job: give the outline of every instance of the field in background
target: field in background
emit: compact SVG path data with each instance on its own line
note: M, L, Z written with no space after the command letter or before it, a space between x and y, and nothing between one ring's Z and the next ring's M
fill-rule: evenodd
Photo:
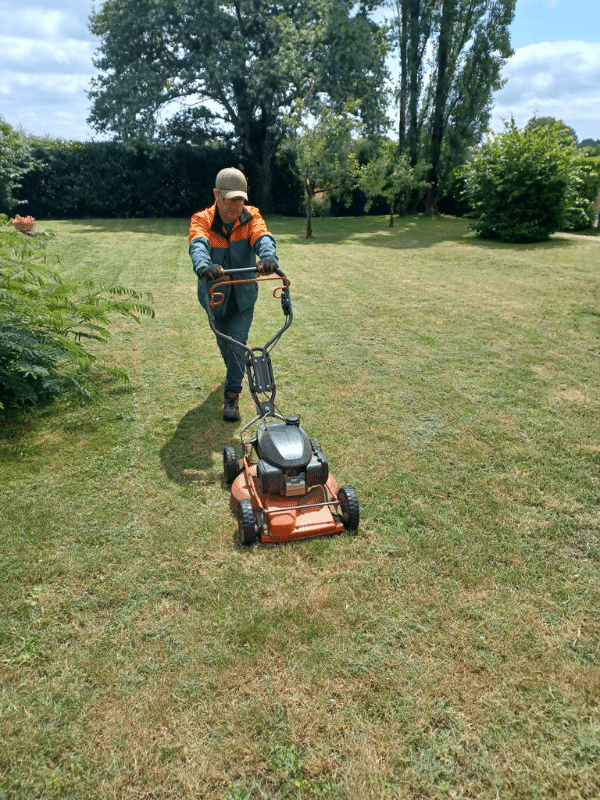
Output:
M2 525L0 604L0 791L11 800L58 798L255 799L504 798L596 798L600 793L600 625L599 442L600 248L597 242L557 237L545 244L512 247L476 241L462 220L412 218L388 228L385 218L315 219L315 240L305 241L303 219L270 220L291 285L295 322L273 353L279 404L285 413L298 413L309 436L320 439L334 476L357 489L363 519L357 535L240 549L222 480L221 449L238 443L238 427L220 421L223 367L195 293L184 220L95 220L47 222L65 274L152 291L157 316L138 327L119 323L109 346L114 362L129 371L131 385L106 384L104 402L92 406L64 400L55 407L0 417L0 514ZM282 319L279 306L262 290L252 331L254 343L262 344ZM253 412L247 391L241 405L245 419Z

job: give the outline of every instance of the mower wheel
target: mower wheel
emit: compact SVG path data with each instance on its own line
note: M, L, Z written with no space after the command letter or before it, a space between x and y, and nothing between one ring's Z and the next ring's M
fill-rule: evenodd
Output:
M343 525L348 530L355 530L359 527L360 513L358 498L354 490L351 486L345 486L339 489L338 495Z
M231 485L239 473L238 462L235 450L233 447L225 447L223 453L223 459L224 479L226 484Z
M251 501L243 497L240 501L238 516L239 533L240 543L245 546L249 546L255 542L257 538L256 523Z

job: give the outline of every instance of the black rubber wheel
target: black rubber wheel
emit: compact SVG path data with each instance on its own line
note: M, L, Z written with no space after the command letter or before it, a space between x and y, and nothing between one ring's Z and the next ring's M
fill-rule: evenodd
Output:
M343 486L338 493L338 499L340 506L341 513L344 526L347 530L355 530L359 527L360 517L360 511L358 499L354 489L350 486Z
M255 542L257 538L256 523L251 501L243 497L240 501L238 516L239 533L240 543L245 546L249 546Z
M231 485L239 473L238 462L235 450L233 447L225 447L223 453L223 460L224 480L226 484Z

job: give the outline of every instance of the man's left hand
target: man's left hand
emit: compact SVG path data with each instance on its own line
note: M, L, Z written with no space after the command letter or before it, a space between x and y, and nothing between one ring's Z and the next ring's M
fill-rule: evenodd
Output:
M262 275L270 275L278 268L278 264L277 260L273 257L266 257L260 260L259 260L256 266L257 272Z

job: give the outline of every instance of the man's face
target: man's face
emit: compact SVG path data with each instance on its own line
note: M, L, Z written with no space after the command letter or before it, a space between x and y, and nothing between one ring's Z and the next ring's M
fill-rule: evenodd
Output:
M244 205L244 197L237 197L230 199L225 199L221 194L219 190L214 189L214 193L216 200L218 210L223 223L230 224L238 220L243 209Z

